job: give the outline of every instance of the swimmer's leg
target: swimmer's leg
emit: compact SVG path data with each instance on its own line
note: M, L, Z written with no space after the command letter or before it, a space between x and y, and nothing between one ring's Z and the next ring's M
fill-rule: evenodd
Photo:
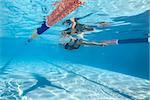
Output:
M106 46L108 44L101 42L93 42L83 41L80 43L84 45L95 46L93 45L98 46Z

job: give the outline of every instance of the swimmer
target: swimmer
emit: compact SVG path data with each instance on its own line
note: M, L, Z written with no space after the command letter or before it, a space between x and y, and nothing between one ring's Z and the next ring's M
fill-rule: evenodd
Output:
M62 24L68 24L68 25L72 24L72 27L65 30L64 31L72 32L69 34L73 34L78 32L82 32L85 31L83 32L88 31L94 31L94 28L91 27L87 25L81 24L76 20L79 20L89 16L93 14L94 13L91 13L89 14L79 18L74 18L74 17L69 20L67 20ZM50 28L47 26L47 24L45 20L42 25L40 26L42 27L37 28L32 34L30 38L29 37L28 42L30 42L34 39L38 37L38 35L40 35L48 29Z
M62 33L63 39L62 37L63 41L62 39L61 44L65 49L69 50L80 49L78 48L82 45L91 46L104 46L113 45L126 44L145 43L150 43L150 37L146 38L141 38L121 39L122 40L118 39L108 40L99 42L89 41L85 40L84 37L84 32L81 33L76 35L69 35L66 33Z
M149 44L150 42L150 38L140 38L126 39L118 40L120 39L109 40L98 42L94 42L86 41L82 39L74 38L72 41L72 39L68 42L64 43L63 46L65 49L69 50L80 49L78 48L82 45L95 46L105 46L112 45L127 44L134 44L141 43L145 43Z
M67 43L63 44L64 48L69 50L78 49L80 49L78 48L82 45L91 46L105 46L108 44L101 42L96 42L92 41L94 42L90 41L86 41L82 39L75 39L71 40Z
M101 42L87 41L84 39L84 33L83 32L79 34L74 37L65 33L61 33L63 34L63 38L61 38L62 40L61 39L61 44L65 49L69 50L80 49L78 48L82 45L91 46L106 46L107 44L108 43Z

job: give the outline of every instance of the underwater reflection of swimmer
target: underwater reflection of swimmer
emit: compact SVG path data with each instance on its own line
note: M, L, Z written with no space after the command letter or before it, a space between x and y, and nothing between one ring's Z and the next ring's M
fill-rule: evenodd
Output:
M32 76L37 80L36 84L26 90L24 90L22 95L25 95L30 92L37 89L38 88L44 88L46 86L54 87L55 88L63 90L67 92L70 92L65 89L59 86L57 86L53 84L52 83L52 82L48 80L44 77L39 74L35 73L33 73Z
M108 22L104 22L106 21L96 23L96 25L88 25L79 23L79 21L77 21L81 18L74 18L74 17L70 19L65 21L65 22L62 23L65 24L70 25L72 26L62 31L63 32L65 32L69 34L74 34L78 33L76 34L83 32L93 32L97 29L106 27L110 25L110 23Z
M87 25L79 23L78 19L79 20L82 19L91 15L92 14L94 13L90 13L90 14L84 16L80 18L76 18L74 17L70 19L65 21L64 23L63 21L63 26L65 24L70 25L72 26L68 28L63 31L63 32L67 32L71 34L73 34L77 33L84 32L94 31L95 29L89 25Z
M67 24L65 25L77 24L79 23L78 20L80 20L90 16L95 13L90 13L86 15L81 17L76 18L74 17L63 22L63 25ZM72 26L73 26L74 25L72 25Z

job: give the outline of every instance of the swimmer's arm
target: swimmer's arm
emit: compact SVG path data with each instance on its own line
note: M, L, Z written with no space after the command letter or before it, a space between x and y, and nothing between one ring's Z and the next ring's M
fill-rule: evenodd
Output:
M71 34L75 34L76 30L75 28L76 24L76 22L73 22L72 29L72 30Z
M72 29L75 29L76 23L77 22L73 22Z
M76 24L76 23L74 19L74 17L70 19L73 24L72 23L72 28L74 31Z

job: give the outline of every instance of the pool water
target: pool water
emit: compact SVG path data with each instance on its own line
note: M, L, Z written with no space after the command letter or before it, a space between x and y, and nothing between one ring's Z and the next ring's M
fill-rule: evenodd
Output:
M57 23L42 35L30 43L25 43L33 30L41 25L44 20L44 17L53 11L55 7L51 5L57 1L55 0L27 0L23 1L17 0L0 0L0 14L1 12L0 21L1 19L0 26L0 100L149 100L150 95L149 64L149 43L129 44L122 44L103 47L89 46L82 46L77 50L66 50L59 44L60 32L68 27L62 24L62 22L71 17L81 17L89 14L91 15L82 19L78 22L93 26L94 26L99 22L105 21L110 24L106 27L96 27L94 32L90 32L86 33L86 39L90 41L96 41L116 39L145 38L149 36L149 25L150 1L146 0L111 0L113 1L105 0L89 0L82 6Z

